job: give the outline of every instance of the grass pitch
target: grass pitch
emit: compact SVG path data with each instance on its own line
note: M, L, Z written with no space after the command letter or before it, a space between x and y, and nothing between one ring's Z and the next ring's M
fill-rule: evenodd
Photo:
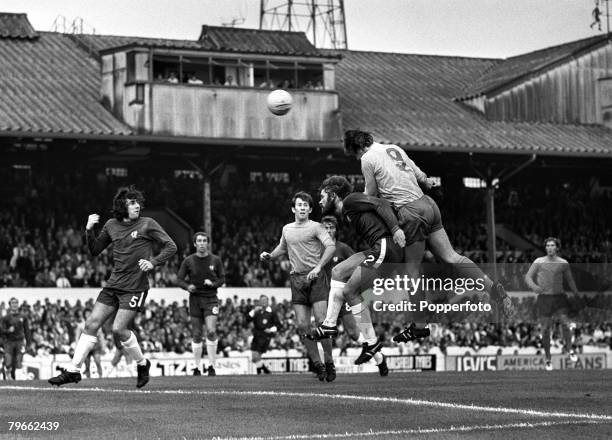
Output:
M374 374L339 375L334 383L320 382L310 374L255 376L179 377L154 377L144 389L136 391L134 378L90 380L53 389L44 381L0 382L0 439L42 438L73 439L97 438L136 439L330 439L372 438L377 439L448 439L467 438L490 439L605 439L612 438L612 370L564 370L559 371L516 371L465 373L391 373L386 379ZM10 422L59 422L58 430L10 430Z

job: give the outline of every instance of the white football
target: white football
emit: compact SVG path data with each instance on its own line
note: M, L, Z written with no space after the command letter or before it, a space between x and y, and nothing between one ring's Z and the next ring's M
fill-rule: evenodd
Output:
M293 102L293 98L287 91L280 89L272 91L267 98L267 104L269 111L275 115L279 116L287 114L291 109Z

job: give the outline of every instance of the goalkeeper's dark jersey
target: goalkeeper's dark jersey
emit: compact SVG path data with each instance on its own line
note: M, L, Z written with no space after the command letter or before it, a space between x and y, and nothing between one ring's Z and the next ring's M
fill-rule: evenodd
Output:
M146 217L141 217L134 221L124 222L114 219L107 220L97 238L92 230L88 230L86 235L89 251L94 256L99 254L112 243L114 266L106 287L128 292L141 292L149 288L147 273L142 271L139 267L139 259L145 259L149 261L155 266L161 265L176 253L177 248L175 243L154 219ZM161 252L153 258L153 244L156 242L162 245Z
M398 221L389 203L383 199L369 196L362 193L350 193L343 201L342 215L346 218L355 230L358 236L366 242L370 247L374 247L377 241L384 237L391 237L399 228Z

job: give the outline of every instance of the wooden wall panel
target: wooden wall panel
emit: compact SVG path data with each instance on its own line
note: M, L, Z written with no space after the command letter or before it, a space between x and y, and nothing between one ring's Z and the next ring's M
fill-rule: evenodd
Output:
M203 87L183 85L173 85L152 83L153 95L150 110L153 116L152 134L179 136L310 141L320 141L335 140L340 138L338 119L335 112L339 109L337 93L297 91L292 93L294 100L293 109L285 116L275 116L267 110L266 99L270 91L246 88L212 87Z
M597 124L602 122L597 96L599 92L598 83L600 79L612 76L612 46L608 45L602 48L579 57L531 79L526 79L509 90L486 99L484 107L488 119L497 120L539 122L550 122L570 124Z

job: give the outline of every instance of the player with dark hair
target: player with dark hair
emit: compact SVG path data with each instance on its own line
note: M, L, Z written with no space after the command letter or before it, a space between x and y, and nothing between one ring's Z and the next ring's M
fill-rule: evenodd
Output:
M557 319L562 324L564 343L564 352L569 354L570 361L577 362L577 357L572 346L571 324L568 318L569 306L568 299L563 287L564 278L574 295L577 295L578 291L568 261L558 256L561 245L560 240L554 237L547 237L544 242L547 256L539 257L533 262L525 276L525 283L538 295L536 305L539 319L544 330L542 335L546 361L546 370L552 370L551 353L551 328Z
M364 338L357 326L356 322L352 315L350 307L343 299L336 295L332 295L331 284L336 288L339 282L332 279L332 269L336 266L355 254L354 250L345 243L337 240L338 221L336 217L332 215L326 215L321 219L321 223L335 243L336 249L331 261L325 266L325 270L330 280L332 280L330 284L330 292L328 300L328 310L331 303L336 302L334 309L340 306L338 317L342 324L345 331L353 341L362 344L365 342ZM373 357L379 370L380 376L387 376L389 372L385 357L381 352L377 352Z
M57 376L48 380L50 384L60 386L71 382L78 383L81 379L80 370L83 362L98 340L96 335L100 327L112 314L116 313L112 326L113 333L118 336L125 351L137 364L138 377L136 387L141 388L149 382L150 361L144 357L140 346L134 334L127 328L137 313L143 307L149 288L147 273L156 267L165 263L177 250L175 243L154 219L139 215L144 206L144 195L132 186L119 188L113 200L112 211L115 218L107 220L97 238L93 229L101 217L97 214L89 215L86 227L86 239L90 255L96 256L113 243L113 270L107 283L98 296L91 314L85 324L85 328L77 343L70 367ZM157 256L152 258L154 242L162 246L161 252Z
M371 248L366 251L356 253L332 269L332 286L329 297L336 298L341 297L347 301L357 325L363 335L364 340L361 353L354 364L361 364L370 360L382 347L382 341L378 340L371 321L369 309L361 297L362 286L368 286L374 275L383 274L388 268L397 269L393 265L404 263L404 253L402 248L405 243L405 236L388 202L383 199L372 197L362 193L352 193L352 187L346 178L339 176L331 176L322 182L320 196L320 204L324 215L333 214L347 221L354 229L358 236L364 240ZM339 310L338 305L339 301L334 300L328 308L326 319L311 335L318 339L337 336L338 331L336 325ZM405 340L411 340L429 335L429 329L416 329L406 333ZM382 264L391 265L386 267Z
M4 362L5 366L9 371L10 377L15 380L16 370L22 368L23 353L25 352L25 347L30 345L31 341L31 333L28 319L20 313L19 306L19 301L14 297L9 300L9 305L8 314L0 319L0 334L3 334L4 340Z
M468 279L483 280L485 291L489 293L494 301L501 305L506 317L511 317L514 312L512 304L501 283L495 283L470 259L457 253L452 246L442 223L440 211L435 201L423 193L420 184L427 190L435 186L435 181L427 176L407 155L403 149L395 145L385 145L374 142L371 133L358 130L347 130L344 137L344 145L345 153L360 160L365 182L365 193L371 196L379 196L387 200L396 210L400 225L406 234L406 244L410 245L416 241L425 239L428 247L436 258L445 263L454 265L460 276ZM418 250L412 255L406 255L406 260L419 262Z
M256 367L257 374L270 374L269 370L264 364L260 356L267 351L271 341L272 335L280 330L281 324L277 315L269 305L269 298L265 295L261 295L258 305L249 312L247 316L247 320L253 322L253 336L251 344L252 360Z
M216 330L219 310L218 290L225 282L225 273L223 263L219 257L210 253L209 247L210 243L209 236L206 232L196 232L193 237L193 241L196 252L188 256L181 264L177 277L177 283L180 287L189 292L189 307L192 335L192 349L196 366L193 370L193 376L201 376L200 368L203 349L203 326L206 325L206 347L209 364L207 371L208 376L216 376L215 366L218 342Z
M300 191L293 196L291 209L294 214L295 221L283 226L280 242L272 252L262 252L260 258L263 262L287 254L291 265L290 281L292 297L291 301L295 312L299 335L304 344L313 363L319 380L333 381L336 376L335 366L333 361L331 340L322 341L325 365L321 361L316 342L308 338L311 317L313 313L318 325L323 321L327 309L328 287L328 281L323 268L331 259L335 250L335 245L321 224L309 219L314 202L308 193Z

